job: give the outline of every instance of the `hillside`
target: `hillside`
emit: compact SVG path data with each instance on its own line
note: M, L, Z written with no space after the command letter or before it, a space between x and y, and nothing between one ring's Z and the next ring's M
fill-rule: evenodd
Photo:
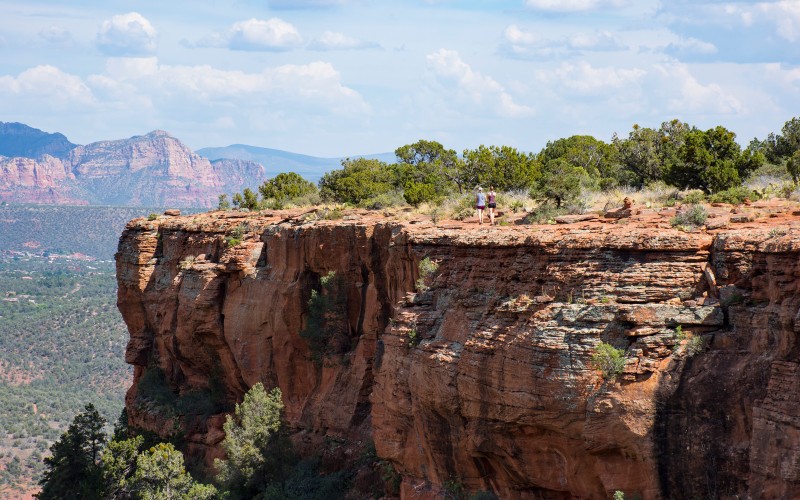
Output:
M0 254L0 430L0 497L7 498L11 495L6 489L15 486L28 491L42 469L42 457L86 403L94 403L111 423L116 420L122 408L123 396L131 375L130 368L125 365L123 354L127 337L125 326L115 305L115 282L113 265L109 262L15 255L3 250Z
M65 158L76 145L71 143L62 133L47 133L20 123L0 122L0 156L11 157L21 157L37 159L44 155L48 155L58 158Z
M221 159L237 159L257 162L264 166L267 177L273 177L279 173L292 171L299 174L305 178L314 182L318 181L324 173L341 167L341 158L323 158L300 154L274 149L251 146L239 144L235 144L224 147L208 147L197 150L198 154L212 160ZM369 155L354 155L353 157L375 158L390 163L395 161L394 152Z
M103 207L30 205L0 204L0 251L25 252L38 255L59 254L67 255L77 253L103 260L111 260L117 249L119 235L130 219L163 212L163 209L140 207Z
M196 154L180 141L163 131L154 131L148 134L127 139L97 142L73 148L63 159L46 155L40 158L0 157L0 202L88 205L202 207L216 206L220 194L240 191L245 187L256 188L265 178L263 167L255 162L225 160L212 162Z

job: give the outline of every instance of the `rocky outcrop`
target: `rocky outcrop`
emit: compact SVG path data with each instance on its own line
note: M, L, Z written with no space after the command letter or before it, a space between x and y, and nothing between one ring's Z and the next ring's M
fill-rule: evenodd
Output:
M186 436L188 453L211 462L220 452L222 415L256 382L282 387L287 422L303 440L326 436L349 440L373 439L378 455L401 473L403 498L435 498L449 490L492 491L502 498L607 498L617 491L643 498L790 498L800 496L800 372L796 337L800 329L800 224L785 209L724 230L684 232L670 228L667 217L651 211L621 223L615 219L565 221L554 226L481 227L452 222L435 225L357 211L336 222L322 219L314 213L222 213L132 221L122 236L117 257L120 308L131 335L125 359L134 366L134 382L125 399L132 424L166 435L177 430ZM602 341L625 351L620 377L604 377L593 360ZM340 299L325 314L326 328L309 333L312 292ZM439 264L432 274L421 277L419 263L425 258ZM324 348L307 337L320 333Z
M143 136L136 136L125 140L103 141L73 148L61 159L46 155L35 158L0 158L0 200L9 202L68 203L103 205L146 206L209 207L216 205L219 194L241 191L245 187L254 188L265 180L264 167L254 162L225 160L212 163L208 160L194 153L177 139L162 131L155 131Z

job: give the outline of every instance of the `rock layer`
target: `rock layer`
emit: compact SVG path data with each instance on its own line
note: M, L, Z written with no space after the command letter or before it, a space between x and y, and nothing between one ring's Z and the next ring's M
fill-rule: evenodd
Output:
M469 227L456 223L434 225L358 212L338 221L321 220L315 213L221 213L131 221L121 239L117 259L120 309L132 335L125 358L135 366L135 378L126 400L131 423L166 435L177 430L187 436L189 453L209 463L220 454L222 416L256 382L282 387L288 424L301 435L357 439L372 436L378 455L402 474L401 497L434 498L448 490L493 491L502 498L607 498L617 491L647 499L711 497L787 498L800 496L800 373L796 341L800 318L800 223L788 217L757 220L737 229L687 233L671 229L665 219L651 214L627 223L580 221L553 226ZM324 352L313 352L307 338L312 292L336 295L343 308L326 312L326 320L337 327ZM605 379L592 361L601 341L625 350L625 366L617 380ZM432 276L420 276L419 262L426 257L439 264ZM173 395L174 405L153 396L160 389ZM336 288L321 285L328 273L336 273ZM192 406L198 395L213 403L213 408Z

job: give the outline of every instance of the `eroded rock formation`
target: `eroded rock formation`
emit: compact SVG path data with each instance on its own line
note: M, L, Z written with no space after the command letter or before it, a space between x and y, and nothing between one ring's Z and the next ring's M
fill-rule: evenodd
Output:
M288 424L306 439L330 436L346 440L374 440L377 454L402 474L402 498L433 498L447 488L494 492L501 498L608 498L616 491L644 498L788 498L800 496L800 374L796 337L800 329L800 220L776 208L774 215L712 231L681 232L670 227L667 217L645 210L631 219L582 221L552 226L482 227L449 222L439 226L360 212L332 222L311 213L217 213L131 222L122 236L117 257L120 309L132 335L125 359L135 367L135 380L126 398L131 424L167 435L176 431L186 435L189 453L209 463L220 454L222 415L256 382L282 387ZM315 353L301 333L309 322L311 292L337 294L342 300L335 345ZM616 381L604 379L591 361L601 341L625 349L625 368ZM439 263L436 271L419 282L419 263L424 257ZM322 278L334 271L338 288L323 291ZM173 396L174 405L152 395L160 389ZM213 402L212 408L188 404L202 398Z
M216 205L219 194L241 191L245 187L255 188L266 179L263 166L255 162L240 160L219 160L212 162L194 153L177 139L163 131L155 131L148 134L123 140L101 141L63 151L59 158L45 154L32 158L0 157L0 200L10 202L84 204L143 206L211 207Z

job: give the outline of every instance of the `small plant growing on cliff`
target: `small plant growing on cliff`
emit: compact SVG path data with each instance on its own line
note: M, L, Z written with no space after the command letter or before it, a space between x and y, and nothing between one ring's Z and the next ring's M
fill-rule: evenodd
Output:
M226 245L230 248L237 246L240 244L244 235L246 227L244 224L240 224L234 228L229 235L226 236Z
M702 205L693 205L688 211L680 213L669 220L672 227L685 230L689 230L703 225L708 217L708 215L705 209Z
M419 262L419 277L416 282L416 287L419 292L426 292L429 288L429 278L438 270L438 263L432 260L428 257L426 257Z
M703 352L705 348L705 340L700 336L692 336L689 340L686 345L686 352L689 357L694 356Z
M685 347L685 353L690 357L700 354L705 348L705 340L701 336L690 333L683 332L682 328L679 324L675 329L674 333L674 337L676 341L673 351L677 353L682 347Z
M322 217L326 220L338 220L344 218L344 213L342 209L336 207L336 208L325 210Z
M191 268L194 263L196 258L194 255L190 255L183 259L179 264L179 269L182 270L187 270Z
M420 344L421 338L415 327L411 329L407 332L408 344L411 348Z
M343 280L332 271L321 277L319 289L311 290L311 296L308 302L308 314L305 327L300 331L300 336L308 341L312 359L317 365L321 364L324 358L333 354L342 354L348 350L350 346L349 330L346 321L346 297Z
M620 491L621 490L616 490L613 495L613 500L625 500L625 496L624 492Z
M592 364L596 369L600 370L604 379L608 380L612 380L622 373L625 366L625 360L624 351L616 348L610 344L602 342L596 347L592 360Z
M444 495L445 499L450 500L462 500L466 498L466 494L464 486L462 482L457 478L450 478L443 483L442 487L444 491Z
M153 221L158 219L158 214L154 213L150 213L148 216L147 220L149 221Z
M769 235L770 238L773 238L785 235L788 231L785 227L775 227L770 230Z

